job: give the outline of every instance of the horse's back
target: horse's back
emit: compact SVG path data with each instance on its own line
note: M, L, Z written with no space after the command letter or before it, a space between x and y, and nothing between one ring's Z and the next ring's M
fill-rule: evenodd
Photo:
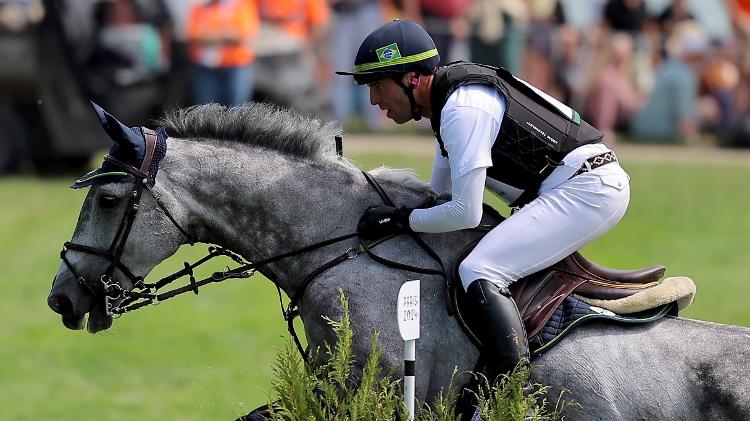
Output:
M688 319L668 317L656 323L638 326L624 326L594 322L571 334L553 349L535 361L534 381L551 385L551 402L556 402L556 398L562 390L568 390L567 398L571 398L581 405L580 409L571 409L573 419L582 420L616 419L725 420L750 420L750 367L750 329Z

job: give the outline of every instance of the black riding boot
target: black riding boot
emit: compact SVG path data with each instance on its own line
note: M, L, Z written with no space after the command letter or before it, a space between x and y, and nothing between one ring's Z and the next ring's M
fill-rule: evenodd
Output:
M491 381L499 376L511 372L522 359L529 359L528 342L524 325L517 307L511 296L510 291L506 288L501 288L486 279L478 279L470 284L467 290L467 296L476 306L476 310L480 323L480 338L485 347L491 371Z

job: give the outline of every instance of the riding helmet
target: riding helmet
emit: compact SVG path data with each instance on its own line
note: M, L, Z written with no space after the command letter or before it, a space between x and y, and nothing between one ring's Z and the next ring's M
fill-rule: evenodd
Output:
M352 75L357 84L362 85L381 79L413 71L422 74L429 74L437 67L440 60L439 54L433 40L421 26L411 21L396 19L380 27L367 36L360 46L355 59L354 72L337 71L338 75Z

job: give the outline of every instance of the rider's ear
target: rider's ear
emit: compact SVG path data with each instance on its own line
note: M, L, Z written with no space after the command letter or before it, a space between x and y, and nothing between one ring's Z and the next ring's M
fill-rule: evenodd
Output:
M418 74L414 72L410 72L408 76L409 78L409 83L412 87L416 87L419 83L419 78Z

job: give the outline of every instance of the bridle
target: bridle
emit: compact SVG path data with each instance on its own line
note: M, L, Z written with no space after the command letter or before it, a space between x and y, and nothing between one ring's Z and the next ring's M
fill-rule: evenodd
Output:
M140 168L136 168L109 155L104 156L105 161L122 169L134 178L134 185L129 197L127 206L115 235L109 247L105 249L66 241L60 255L67 268L74 274L78 283L94 297L102 294L105 299L105 305L108 315L112 315L112 301L123 297L125 292L119 284L112 281L113 272L118 269L137 286L143 285L143 278L134 274L121 260L122 255L136 216L138 212L144 188L155 198L157 204L182 234L186 236L191 244L193 243L190 236L177 222L158 197L151 189L149 185L149 169L153 161L158 142L156 132L141 126L141 131L145 140L145 152ZM72 250L96 255L104 258L110 262L99 282L90 282L79 273L67 257L67 252Z
M190 246L195 243L187 231L181 227L149 185L148 179L149 171L157 145L157 134L148 128L140 127L146 141L146 152L140 168L136 168L109 155L105 155L105 161L119 167L134 177L134 185L125 212L111 244L107 249L93 247L68 241L64 243L60 256L79 284L95 299L103 296L106 315L115 318L148 305L155 305L180 294L191 292L197 295L201 286L234 278L248 278L255 274L258 268L264 265L350 239L359 236L356 232L332 238L256 262L248 262L235 253L223 247L210 246L208 255L191 264L184 262L184 267L154 283L146 283L143 277L135 275L121 260L123 251L139 209L144 188L152 195L158 206L175 226L187 239ZM304 278L285 309L282 300L281 287L278 282L272 280L277 289L282 315L287 322L288 328L302 357L307 361L308 357L294 329L293 320L300 315L298 304L307 288L320 274L346 261L365 253L376 262L394 268L422 274L439 275L447 280L441 259L419 236L412 232L411 236L439 266L439 269L422 268L388 260L374 254L370 249L397 235L393 235L370 242L360 240L358 244L349 248L313 271ZM70 250L99 256L109 260L109 265L97 282L89 281L79 273L66 256ZM214 273L198 282L195 278L193 269L218 256L227 256L242 266ZM393 202L379 183L364 170L362 174L379 195L385 204L393 206ZM111 279L116 268L132 281L132 288L127 290ZM189 276L189 284L159 294L158 290L184 276ZM337 138L337 150L341 149Z

